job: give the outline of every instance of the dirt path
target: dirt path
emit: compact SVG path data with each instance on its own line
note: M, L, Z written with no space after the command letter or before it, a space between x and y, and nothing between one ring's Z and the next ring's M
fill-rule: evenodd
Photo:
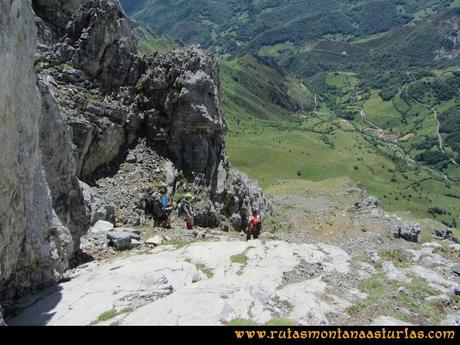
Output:
M364 109L360 109L360 115L363 120L364 121L371 126L378 130L382 130L383 131L380 127L376 126L375 124L368 120L365 112Z
M438 117L438 113L435 107L430 106L421 102L416 99L409 96L407 90L407 86L405 89L406 96L411 99L418 104L426 108L432 112L434 117L437 124L436 129L436 133L438 140L439 147L441 151L441 152L445 152L444 145L442 137L440 133L440 127L441 125ZM449 158L453 165L459 166L460 164L456 162L453 158ZM447 181L448 179L445 175L444 177L445 177Z
M439 147L442 152L444 152L444 149L442 137L440 133L440 122L438 118L438 114L436 109L435 108L425 104L421 102L416 99L412 98L416 103L428 109L433 113L436 123L437 123L436 132L438 139ZM407 88L406 90L406 95L407 93Z
M323 49L322 49L315 48L310 51L322 52L337 55L341 56L357 58L357 57L346 52L345 51L345 55L342 51L342 53L334 51Z
M441 126L438 116L437 110L433 107L431 109L433 112L435 119L437 123L437 129L436 129L439 142L440 151L445 152L444 147L443 141L442 137L440 133L440 126ZM450 160L454 165L459 166L459 162L458 164L453 158L450 158Z
M443 151L444 151L443 142L442 137L440 133L440 122L438 118L436 109L435 108L431 108L433 112L435 120L436 120L437 124L437 128L436 130L438 138L440 150Z

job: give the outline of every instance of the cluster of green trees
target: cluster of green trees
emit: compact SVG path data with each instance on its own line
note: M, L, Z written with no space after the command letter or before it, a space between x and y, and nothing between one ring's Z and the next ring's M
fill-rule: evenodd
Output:
M421 140L411 145L413 150L429 150L435 146L439 145L438 144L438 140L434 137L430 137L426 136Z
M441 113L439 117L441 124L440 130L445 137L445 144L449 145L459 156L460 154L460 105L456 105L445 112Z
M434 104L431 105L439 104L441 102L446 101L458 96L460 92L460 78L457 73L452 76L444 79L437 78L433 80L421 80L414 83L410 84L407 90L407 94L410 98L415 99L419 101L430 101ZM411 100L406 98L406 102Z
M399 12L395 2L393 1L371 1L363 3L363 5L354 9L352 19L358 24L356 32L358 36L365 36L387 31L393 27L402 25L408 22L412 19L412 16L405 13ZM400 6L404 6L405 1L400 1Z
M437 167L441 169L446 169L449 163L449 155L444 152L437 150L432 150L428 151L428 150L417 155L416 158L417 161L423 162L428 165Z

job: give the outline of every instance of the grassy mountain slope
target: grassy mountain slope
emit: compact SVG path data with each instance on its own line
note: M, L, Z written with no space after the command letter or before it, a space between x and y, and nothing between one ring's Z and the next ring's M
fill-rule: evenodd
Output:
M259 59L250 55L245 55L238 58L230 60L223 60L221 64L221 75L224 98L224 104L227 116L233 119L243 120L252 117L264 120L281 121L313 109L313 95L306 85L299 80L291 76L286 76L274 68L269 66Z
M168 51L175 48L181 45L172 39L165 36L159 36L153 33L151 30L144 26L139 25L134 28L134 34L137 40L137 46L139 55L148 55L155 51L161 52Z
M378 140L375 136L358 131L352 122L344 119L333 119L325 112L300 121L280 123L268 123L255 119L234 123L230 122L231 131L227 139L227 149L232 163L239 168L258 180L265 188L278 183L284 179L302 178L317 181L327 178L348 176L360 183L372 194L378 196L388 211L410 211L414 217L433 217L455 227L459 221L460 207L460 189L456 183L446 181L441 173L434 169L415 161L401 148L393 144ZM434 208L440 209L442 214L435 214Z

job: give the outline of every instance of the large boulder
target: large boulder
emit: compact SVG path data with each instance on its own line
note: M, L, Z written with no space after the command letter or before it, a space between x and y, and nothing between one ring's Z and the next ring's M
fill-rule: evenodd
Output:
M431 229L431 232L432 234L440 239L451 239L452 237L452 231L450 228L446 227L441 227L443 228L437 228Z
M163 244L164 241L162 237L158 235L153 236L155 237L150 238L144 242L149 245L156 246Z
M407 224L400 224L395 227L393 231L393 234L395 238L402 238L410 242L414 242L418 243L419 241L419 236L421 232L421 228L420 224L416 223L411 223Z
M128 232L120 231L112 231L108 233L107 232L107 237L110 241L108 245L113 247L117 250L120 251L129 250L131 247L131 237L129 233Z
M106 221L100 220L99 220L89 229L88 234L93 233L101 233L105 234L114 229L114 225L111 223Z
M113 224L103 220L99 220L89 229L86 235L81 238L81 242L80 247L81 251L86 254L92 256L102 254L106 252L109 246L108 232L114 229Z
M362 209L377 208L380 206L380 202L379 199L373 196L369 196L359 201L355 204L355 208L359 210Z
M92 214L91 223L94 224L97 222L101 220L106 221L110 223L115 223L115 203L99 199L95 199L95 200L92 205Z
M123 232L128 234L132 240L140 241L141 239L141 232L142 231L129 228L113 228L114 232Z

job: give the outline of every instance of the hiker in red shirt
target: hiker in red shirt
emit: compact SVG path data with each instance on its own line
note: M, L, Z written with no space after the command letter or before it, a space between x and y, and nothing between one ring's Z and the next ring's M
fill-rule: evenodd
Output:
M261 231L262 221L262 216L258 214L257 210L253 210L252 215L248 223L246 231L247 236L246 241L247 241L251 238L251 234L252 235L254 239L258 239L259 236Z

